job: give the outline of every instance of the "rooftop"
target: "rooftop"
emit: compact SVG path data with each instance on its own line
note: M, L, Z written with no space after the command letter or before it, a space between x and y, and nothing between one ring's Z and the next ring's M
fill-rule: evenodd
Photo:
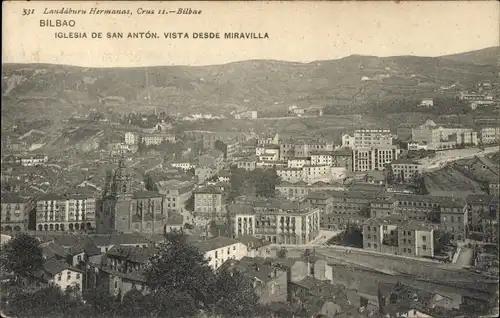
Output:
M407 164L420 165L420 163L414 160L406 159L398 159L396 160L391 162L391 165L396 164Z
M125 259L129 261L142 264L147 262L154 251L152 248L144 248L132 246L126 246L114 245L106 254L107 256L111 256L122 259Z
M411 220L407 222L402 224L401 227L403 229L411 230L424 231L430 231L434 228L429 224L424 222L420 222L413 220Z
M214 250L228 246L239 243L237 241L226 237L220 236L204 241L198 242L193 244L196 248L202 252L206 252Z
M20 195L16 193L12 193L4 192L6 193L1 193L1 203L23 203L29 200L29 198L20 196Z
M485 205L496 204L498 200L493 195L489 195L483 194L485 195L471 195L467 196L466 201L468 204L475 205Z
M222 191L217 187L210 185L203 187L195 190L194 193L203 194L222 194Z
M138 191L133 193L133 198L136 199L155 198L159 197L163 197L163 195L158 192L154 191Z

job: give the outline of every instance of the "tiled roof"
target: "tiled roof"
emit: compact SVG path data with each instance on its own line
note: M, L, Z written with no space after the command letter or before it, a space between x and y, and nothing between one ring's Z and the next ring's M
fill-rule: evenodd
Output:
M153 254L154 250L151 248L144 248L132 246L125 246L115 245L105 254L108 256L113 256L117 258L124 259L132 262L139 263L146 263L149 259L149 257Z
M219 188L212 186L209 185L201 188L194 191L194 193L205 194L222 194L222 193Z
M254 248L257 248L266 245L270 244L270 243L266 241L253 236L248 235L244 235L236 238L236 240L240 242L248 247L250 246Z
M29 200L29 198L26 198L21 196L16 193L1 192L1 203L23 203Z
M469 195L466 199L466 200L468 204L477 205L488 205L495 201L495 197L491 195Z
M423 222L419 222L414 220L411 220L407 222L402 224L401 227L402 229L413 230L426 231L430 231L434 228L431 225Z
M63 247L58 244L52 242L44 246L42 246L42 252L44 256L48 259L52 258L55 256L66 257L67 253L64 247Z
M202 252L206 252L214 250L228 246L239 243L238 242L238 241L225 237L220 236L215 238L204 241L199 242L192 244Z
M67 269L76 270L76 269L71 268L69 265L62 261L57 260L53 258L51 258L44 262L43 267L44 270L53 276Z

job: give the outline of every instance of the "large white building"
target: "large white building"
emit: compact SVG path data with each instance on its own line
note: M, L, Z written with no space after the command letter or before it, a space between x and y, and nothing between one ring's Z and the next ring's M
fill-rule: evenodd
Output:
M499 142L500 140L500 127L496 126L491 126L489 127L482 127L480 131L480 135L481 143L485 144L489 144Z
M204 253L206 259L208 260L209 264L214 270L218 268L225 262L228 260L240 260L248 254L247 246L242 243L232 239L220 236L215 238L193 244L200 252Z
M476 132L469 128L458 127L456 126L446 127L438 125L431 120L427 120L423 125L412 129L412 140L418 142L422 142L426 143L429 149L433 150L454 148L458 145L478 145L478 137Z
M320 181L326 179L330 179L332 174L331 171L331 167L327 165L319 165L315 166L311 165L304 165L299 168L287 168L281 167L276 169L277 174L281 179L282 181L289 182L296 182L300 181L309 182L313 182Z
M256 199L256 200L237 203L232 205L229 209L234 212L234 221L233 228L235 237L248 235L263 239L269 242L279 244L307 244L316 239L319 234L320 228L320 209L312 207L309 203L299 203L286 200L272 199L262 200Z
M96 223L96 198L90 195L78 194L67 194L63 195L53 194L48 194L39 198L36 203L36 228L40 231L47 231L86 230L95 229Z
M380 170L384 170L386 165L391 163L393 161L398 159L401 151L396 145L393 146L377 148L359 148L353 149L353 171L361 171Z
M354 132L354 149L359 148L367 148L374 147L381 148L388 147L392 146L392 136L390 130L386 129L359 129Z

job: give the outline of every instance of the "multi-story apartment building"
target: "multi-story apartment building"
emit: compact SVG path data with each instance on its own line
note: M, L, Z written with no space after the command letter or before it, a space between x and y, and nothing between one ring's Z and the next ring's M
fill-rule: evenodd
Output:
M431 258L434 257L434 227L431 225L423 222L413 221L415 220L406 222L397 227L398 235L398 255L417 257L427 257Z
M147 266L150 256L152 256L154 249L131 246L115 245L106 253L105 261L102 265L99 271L99 276L100 284L106 288L111 296L116 296L120 295L122 297L131 290L135 289L143 293L147 293L146 282L145 267Z
M401 151L398 147L394 145L395 146L388 146L381 148L357 148L353 149L353 153L352 157L353 163L353 171L361 171L380 170L384 170L386 165L393 161L398 159Z
M247 246L240 242L226 237L219 236L214 238L203 241L198 242L193 244L198 250L204 254L206 259L209 260L209 265L215 270L217 269L228 260L240 260L248 254Z
M65 194L46 194L37 199L36 206L36 228L40 231L71 231L75 230L84 231L95 229L96 225L96 198L89 194L80 194L69 193Z
M278 145L280 140L280 137L278 133L274 133L274 134L265 135L258 138L257 142L259 146L270 145Z
M352 136L348 134L342 134L341 141L342 145L342 148L353 148L354 146L354 136Z
M45 260L40 269L32 271L29 274L22 277L23 286L31 285L39 287L40 285L44 286L51 285L59 287L64 292L69 287L74 288L77 292L82 293L82 288L83 274L81 270L73 267L65 262L55 258L52 258Z
M137 133L131 132L126 132L124 137L125 143L126 144L130 145L134 145L138 143L139 141L139 136Z
M460 100L471 101L494 100L492 96L487 94L481 93L470 92L464 91L465 92L460 92L458 96Z
M441 220L440 229L450 234L451 236L451 240L456 242L465 241L466 237L466 227L468 218L467 211L468 211L467 206L465 200L454 198L440 204L440 214Z
M286 161L292 158L303 157L309 157L312 151L334 151L334 143L325 140L311 139L289 139L280 143L280 161Z
M469 128L465 128L456 126L435 125L437 124L431 120L427 120L423 125L412 129L412 140L418 142L423 142L427 144L428 149L434 150L437 149L444 149L453 148L459 145L469 144L474 145L478 145L478 137L476 132Z
M412 129L413 125L409 123L401 123L397 128L397 136L398 140L403 141L411 140L412 136Z
M467 206L467 222L470 231L477 232L483 232L483 219L495 219L495 217L498 213L498 195L497 197L490 195L469 195L466 200Z
M242 147L242 142L238 141L228 141L226 144L226 158L231 159L229 158L233 158L233 156L239 152Z
M281 244L305 244L309 243L319 235L320 227L320 209L314 208L309 204L276 199L256 199L249 202L237 203L241 206L235 210L234 221L234 234L236 237L244 235L251 235L265 240L272 243Z
M1 193L1 203L0 226L1 232L19 232L28 230L30 214L35 208L35 204L32 198L22 197L17 194L13 193Z
M434 257L434 227L426 223L413 220L408 220L404 218L396 216L387 216L383 217L371 218L364 223L363 228L363 248L369 250L375 251L383 253L413 257Z
M262 161L278 161L280 152L279 145L275 145L267 144L265 145L259 145L256 149L256 156L258 156L259 160Z
M449 197L414 195L400 194L396 194L393 198L395 201L396 206L394 214L402 216L410 220L420 221L428 223L440 223L440 205L449 201Z
M194 191L194 209L195 213L201 217L208 219L226 219L225 209L223 205L222 195L222 191L216 187L210 185L201 188Z
M257 167L258 157L257 157L253 155L249 155L251 156L238 157L236 160L236 162L237 168L242 169L249 171L255 170Z
M311 165L328 165L332 167L340 167L344 168L348 171L352 171L352 149L344 149L343 150L329 151L315 151L311 152L310 157Z
M319 166L305 165L300 168L285 168L281 167L276 169L277 174L283 181L288 182L296 182L301 181L310 182L314 182L331 178L331 166Z
M142 142L147 146L152 145L158 145L164 142L167 142L174 143L176 140L175 136L171 134L167 133L152 133L148 134L145 134L140 137Z
M189 181L182 181L173 179L175 180L162 181L158 182L158 186L160 194L164 195L165 198L164 207L167 211L167 216L169 211L181 212L184 208L186 203L192 195L194 188L194 183Z
M346 186L342 184L338 183L333 183L317 182L312 184L302 181L294 183L286 182L282 182L276 186L276 190L285 198L289 200L294 200L303 199L307 197L310 193L318 191L342 191L346 190Z
M196 165L189 160L178 160L176 161L170 162L170 166L181 169L185 171L187 171L196 167Z
M36 166L40 165L47 162L48 160L48 156L46 155L33 155L29 156L22 156L17 158L17 162L23 166L25 167Z
M146 146L153 145L158 145L164 142L170 142L172 143L176 141L175 136L169 133L162 132L150 133L146 133L126 132L124 140L125 140L125 144L132 145L138 144L139 142L143 142Z
M398 204L397 200L393 197L381 196L370 201L370 218L377 218L390 216L396 214L396 208Z
M500 141L500 127L496 126L492 126L488 127L482 127L480 131L480 137L481 143L486 144L496 143Z
M369 148L373 147L378 148L387 148L392 146L392 136L390 130L386 129L359 129L354 132L354 149L359 148Z
M307 165L311 165L312 164L311 159L310 157L299 157L297 158L291 158L287 160L287 167L290 168L301 168ZM322 164L325 165L327 164Z
M381 196L378 192L347 191L331 191L329 192L320 194L316 193L311 193L306 199L307 202L319 208L325 213L321 215L321 225L323 229L335 230L344 229L350 224L361 224L370 216L370 202Z
M422 165L418 162L413 160L403 159L398 159L391 162L391 167L393 175L395 179L400 181L407 182L411 180L416 176L420 175L422 172Z

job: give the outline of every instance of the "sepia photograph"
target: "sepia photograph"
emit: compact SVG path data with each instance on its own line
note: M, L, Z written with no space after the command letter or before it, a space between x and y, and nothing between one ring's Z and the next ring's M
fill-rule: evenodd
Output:
M3 1L2 7L0 316L8 318L234 318L421 318L498 317L499 311L500 120L500 1Z

